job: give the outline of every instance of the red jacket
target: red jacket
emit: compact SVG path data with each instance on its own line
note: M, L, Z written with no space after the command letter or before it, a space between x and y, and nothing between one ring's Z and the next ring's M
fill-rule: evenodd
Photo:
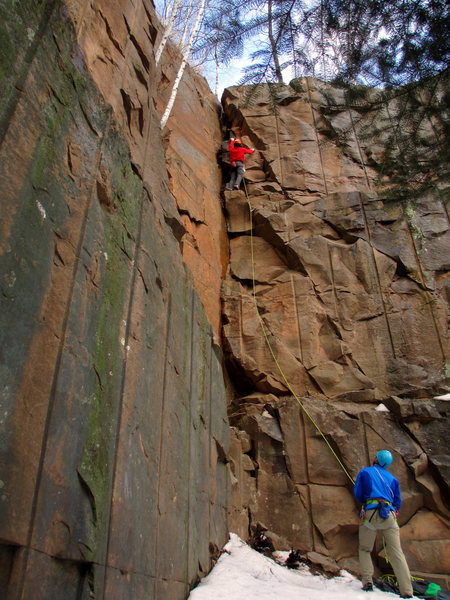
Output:
M244 162L245 158L244 154L250 154L254 152L254 149L249 149L242 147L234 147L235 140L230 140L229 145L230 163L238 161Z

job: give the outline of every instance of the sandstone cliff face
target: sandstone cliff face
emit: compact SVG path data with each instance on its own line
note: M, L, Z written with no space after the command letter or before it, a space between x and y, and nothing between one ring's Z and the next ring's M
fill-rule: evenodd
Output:
M228 367L238 391L230 421L235 428L232 442L233 526L241 535L250 527L266 527L278 547L294 547L318 553L344 567L357 569L357 510L350 481L380 448L388 447L395 455L395 470L404 491L404 505L400 519L407 558L412 569L444 579L449 573L449 460L447 435L449 403L431 398L448 390L448 259L450 255L450 234L443 190L407 203L392 200L380 184L376 160L384 139L361 137L356 112L328 112L325 97L340 93L314 80L304 80L302 93L286 86L278 90L277 112L271 111L267 90L246 106L244 88L229 88L224 95L224 110L233 127L256 152L247 159L247 186L251 215L244 192L228 192L226 200L230 238L230 265L224 285L224 338ZM348 478L318 431L322 432L350 474ZM347 132L344 145L337 141L342 131Z
M0 169L2 191L0 257L1 388L0 395L0 594L2 598L166 598L185 599L193 582L210 568L210 553L226 541L227 471L224 461L229 436L220 352L210 322L218 326L218 282L209 319L182 259L180 242L188 226L200 228L203 217L186 208L187 220L181 218L172 194L156 107L161 74L154 68L153 51L158 24L147 2L72 1L6 2L1 6L2 81ZM206 127L218 131L217 115L208 105L199 117ZM220 280L220 256L211 268ZM199 82L202 102L212 104ZM212 168L210 178L220 183ZM186 85L195 88L188 75Z
M0 257L1 388L0 397L0 592L5 598L184 598L195 579L210 568L210 557L232 529L245 537L258 524L269 529L277 546L308 550L313 560L355 568L357 515L350 484L311 420L321 429L352 476L369 461L372 450L387 446L393 451L405 498L401 519L404 544L412 569L444 578L448 572L448 403L431 400L444 389L448 287L448 216L439 197L419 198L408 206L389 202L377 186L374 167L384 140L363 141L356 131L344 148L333 142L334 133L354 127L349 113L324 114L322 86L310 80L303 95L284 87L276 117L263 98L249 109L242 108L242 90L230 89L224 99L228 117L258 151L247 165L253 226L242 193L228 195L226 208L230 253L220 199L221 179L215 156L221 135L217 104L203 80L187 69L168 126L161 135L159 121L177 66L177 53L169 47L157 69L152 54L161 32L151 6L139 0L32 1L2 3L0 48L1 60L0 169L2 187ZM230 407L231 437L227 419L220 340L222 318L228 377L237 392ZM251 230L255 260L256 298L273 352L266 345L252 295ZM287 380L308 412L307 416L287 388ZM382 402L390 412L375 410Z
M217 338L220 337L221 310L220 305L220 291L228 260L228 242L226 227L219 197L221 176L216 154L221 138L218 102L203 78L198 76L188 67L181 81L176 101L169 121L164 130L162 139L156 124L167 104L180 61L179 52L168 44L157 69L153 59L153 45L159 42L158 23L145 2L135 4L129 0L123 0L113 5L106 0L97 0L89 10L84 2L69 2L72 17L76 25L77 36L85 57L88 69L104 98L112 107L115 118L129 144L132 160L139 165L144 179L152 177L154 153L164 151L168 178L164 183L164 194L169 190L175 203L160 202L181 244L183 258L193 276L193 281Z
M221 286L228 266L229 248L227 229L220 196L222 176L217 157L217 152L221 139L219 104L216 98L211 92L205 80L188 70L181 83L171 116L164 130L164 143L170 190L174 197L185 231L181 241L183 259L193 276L193 282L218 341L221 336ZM172 49L168 48L164 58L162 82L174 80L179 59ZM162 110L168 98L168 89L160 85L158 99Z

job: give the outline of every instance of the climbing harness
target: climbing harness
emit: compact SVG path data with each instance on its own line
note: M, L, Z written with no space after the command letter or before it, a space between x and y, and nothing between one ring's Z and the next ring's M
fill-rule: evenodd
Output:
M395 510L391 502L389 502L383 499L368 499L363 507L360 514L361 524L366 526L368 528L373 530L377 529L371 524L371 522L375 514L378 512L381 518L386 519L393 513L395 519ZM372 514L370 518L366 518L366 512L369 510L373 510ZM386 547L384 548L386 553L386 557L387 555ZM384 536L383 538L383 544L384 542ZM387 562L391 562L388 559Z
M363 525L372 530L376 530L376 529L371 523L372 520L377 511L375 508L370 518L366 518L366 511L363 507L360 514L361 521L361 525Z
M267 330L259 311L256 296L256 287L255 266L254 255L253 232L253 219L252 215L253 209L248 194L245 179L243 179L244 189L247 203L249 208L250 228L250 242L251 254L252 276L252 293L256 310L263 335L268 349L281 376L286 386L301 408L323 439L349 480L354 484L354 480L342 462L315 420L295 392L287 378L276 356L269 338Z
M385 519L389 517L391 512L396 512L391 502L384 499L368 499L365 503L364 510L369 510L373 509L377 510L382 518Z
M372 508L376 508L374 507L370 507L371 504L375 504L378 505L382 503L384 503L390 506L392 506L392 502L386 500L382 498L370 498L365 501L365 506L366 510Z

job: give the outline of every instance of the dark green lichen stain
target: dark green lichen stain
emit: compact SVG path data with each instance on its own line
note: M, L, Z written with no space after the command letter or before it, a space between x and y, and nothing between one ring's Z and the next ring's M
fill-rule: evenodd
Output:
M71 73L74 69L69 60L64 70L56 59L58 55L53 44L53 37L58 28L55 28L45 41L34 59L37 72L46 70L42 75L42 86L51 76L53 90L67 102L64 106L51 92L41 107L37 118L32 114L27 114L21 125L25 128L29 126L29 120L34 120L33 126L40 128L41 133L18 196L14 199L15 215L8 241L8 251L0 257L0 292L9 302L8 308L0 317L3 345L9 349L5 361L12 367L8 374L8 383L12 399L20 378L22 366L27 357L24 351L39 325L36 315L40 314L40 307L51 276L54 248L53 228L61 227L67 219L68 211L65 200L64 143L71 121L69 109L76 102L76 91L71 83ZM1 16L8 16L14 4L16 15L11 14L11 23L18 28L26 16L26 9L39 8L38 3L27 2L13 3L9 2L1 5ZM29 27L38 20L30 16ZM4 23L0 30L4 41L5 29ZM25 11L21 17L16 16L20 11ZM30 42L26 39L22 41L25 46ZM8 325L15 322L14 330ZM19 43L19 38L15 35L14 40Z
M90 509L86 514L86 534L79 544L84 560L105 560L104 545L109 527L110 501L124 366L123 321L127 314L142 188L142 183L131 168L128 147L109 120L110 108L103 104L95 87L83 69L73 58L77 50L72 24L58 15L53 20L35 58L34 68L42 69L42 81L49 84L48 99L39 110L37 126L41 129L30 165L28 177L22 190L10 239L10 251L0 260L0 266L4 275L1 288L15 303L16 323L23 323L23 331L9 331L11 346L16 339L17 352L10 351L11 365L19 374L22 361L19 355L28 344L36 324L34 320L48 284L52 267L54 236L53 229L63 227L69 213L65 197L66 189L76 190L66 171L66 144L72 127L80 122L87 122L92 137L84 139L89 148L89 159L101 148L109 167L111 192L114 210L111 214L98 210L102 222L98 229L103 259L97 312L93 318L95 324L93 362L95 384L87 391L88 407L84 449L77 469L80 482L87 496ZM19 63L34 40L43 12L53 2L10 2L2 2L0 10L0 76ZM26 24L27 10L32 16ZM14 55L14 44L20 43Z
M122 386L126 353L125 325L130 297L131 280L140 202L142 191L142 183L132 170L127 156L122 155L113 156L111 175L112 204L116 208L112 213L104 212L104 253L105 259L101 297L95 334L96 344L93 363L97 379L96 388L91 398L87 439L78 472L83 483L88 490L92 507L92 520L90 524L86 545L92 552L85 559L102 561L103 547L109 524L115 450L119 424ZM105 150L112 154L121 140L112 132L105 144Z
M4 86L6 80L13 77L15 73L15 69L20 62L20 57L26 55L26 51L32 44L38 30L39 24L46 1L19 0L2 0L0 7L0 81L3 93L7 92Z

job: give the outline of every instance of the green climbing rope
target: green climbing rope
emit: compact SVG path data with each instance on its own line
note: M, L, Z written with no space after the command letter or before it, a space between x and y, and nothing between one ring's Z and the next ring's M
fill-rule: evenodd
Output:
M354 484L354 480L337 454L313 417L309 412L296 393L289 381L285 373L276 356L269 338L266 327L260 314L256 296L256 289L255 266L254 255L253 232L253 209L248 194L245 180L243 180L246 199L249 208L250 226L250 240L251 254L252 276L252 293L256 310L263 335L267 346L277 368L287 388L323 439L338 463L350 481Z

